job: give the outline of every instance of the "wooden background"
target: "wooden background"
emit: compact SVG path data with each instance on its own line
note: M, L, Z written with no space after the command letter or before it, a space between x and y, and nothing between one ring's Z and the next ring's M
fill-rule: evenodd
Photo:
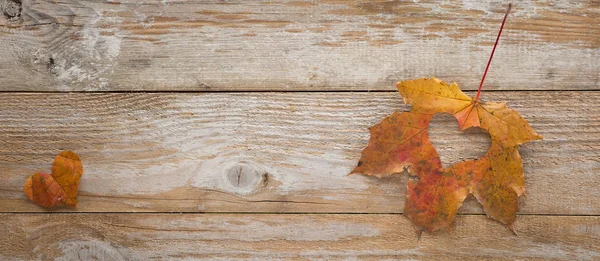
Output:
M0 0L0 256L1 260L91 260L195 259L200 260L339 260L535 259L600 260L600 2L596 0L574 1L527 1L515 3L486 81L483 100L509 102L545 140L521 145L527 190L516 224L518 237L501 224L488 219L472 197L462 207L453 230L423 235L420 241L403 213L407 176L380 179L348 174L370 137L367 128L395 110L409 110L395 90L395 81L432 76L458 84L465 90L476 90L507 4L499 1L468 1L445 3L423 1L220 1L146 0L98 1ZM78 208L47 211L29 202L21 189L27 177L37 171L49 172L53 157L63 149L75 150L83 160L85 173L81 182ZM488 135L480 133L460 133L452 117L436 117L429 131L445 165L482 155L490 144Z

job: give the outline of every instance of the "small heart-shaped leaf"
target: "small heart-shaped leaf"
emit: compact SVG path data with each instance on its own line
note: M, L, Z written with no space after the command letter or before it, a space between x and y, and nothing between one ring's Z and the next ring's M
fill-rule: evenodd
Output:
M52 165L52 173L48 174L39 172L34 174L28 178L24 186L24 192L30 200L39 205L47 208L61 206L77 207L77 200L78 188L80 179L83 174L83 166L79 157L73 151L62 151L55 159Z

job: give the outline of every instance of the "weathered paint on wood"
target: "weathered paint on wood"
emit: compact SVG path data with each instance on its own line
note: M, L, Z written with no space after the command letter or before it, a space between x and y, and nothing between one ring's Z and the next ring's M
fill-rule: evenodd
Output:
M369 138L368 128L396 110L408 110L397 93L122 93L118 94L86 93L53 94L0 93L0 212L44 211L26 200L22 187L27 177L39 170L49 170L52 159L61 149L75 150L83 160L85 173L80 185L80 204L77 211L105 212L155 211L194 212L259 212L282 213L288 212L401 213L404 206L407 174L381 180L358 175L346 176L355 165ZM486 100L507 101L510 107L518 111L545 140L521 145L525 172L527 193L521 213L538 214L571 214L600 215L600 117L600 92L570 92L487 92L481 97ZM438 119L429 132L445 163L483 156L490 142L486 134L460 134L455 120L450 117ZM471 199L462 209L462 213L482 213L478 204Z
M193 214L99 214L0 214L3 224L0 228L0 259L49 260L166 260L337 260L449 260L600 260L600 217L554 216L519 216L517 223L518 237L501 225L482 216L459 216L455 226L451 232L442 231L433 235L424 234L419 242L409 221L401 215L325 215Z
M171 91L322 90L394 90L393 82L413 78L435 76L451 81L456 81L465 89L476 89L489 55L506 5L497 1L429 2L389 1L343 1L335 0L313 1L160 1L156 0L92 1L71 0L59 1L32 1L0 0L0 91L109 91L156 90ZM516 3L509 18L486 84L487 90L598 90L600 79L600 2L593 0L580 1L525 1Z

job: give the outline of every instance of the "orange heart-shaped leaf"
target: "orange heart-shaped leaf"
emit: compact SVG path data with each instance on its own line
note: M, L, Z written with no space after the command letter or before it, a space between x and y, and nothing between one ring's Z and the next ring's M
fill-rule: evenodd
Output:
M52 165L52 174L41 173L39 172L34 174L28 178L24 186L24 192L30 200L39 205L45 207L50 207L63 206L76 207L77 203L77 196L79 183L80 179L83 174L83 166L79 157L73 151L62 151L55 159Z

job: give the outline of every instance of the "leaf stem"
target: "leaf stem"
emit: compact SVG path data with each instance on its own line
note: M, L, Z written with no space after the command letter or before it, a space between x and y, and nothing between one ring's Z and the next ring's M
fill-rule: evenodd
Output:
M482 86L486 76L493 57L495 51L501 34L507 17L510 12L512 5L513 4L509 3L508 8L503 19L502 23L495 42L492 52L489 59L485 70L481 81L479 86L477 94L473 102L477 102L480 96L481 90L482 90Z

